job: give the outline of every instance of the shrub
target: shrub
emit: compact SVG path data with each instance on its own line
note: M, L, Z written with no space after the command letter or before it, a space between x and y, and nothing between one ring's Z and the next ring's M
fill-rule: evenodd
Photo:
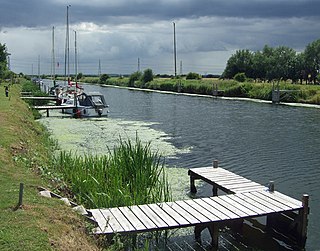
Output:
M186 77L186 79L201 79L201 77L198 73L190 72L189 72Z
M239 82L245 82L246 81L246 77L245 73L237 73L234 77L235 80Z
M137 72L132 73L129 78L129 87L134 87L135 81L137 81L141 79L142 73L139 71L135 71Z
M108 74L102 74L99 79L99 83L102 84L106 84L106 81L110 78Z
M153 79L153 74L152 69L148 69L144 70L144 72L142 76L142 82L145 83L151 82Z

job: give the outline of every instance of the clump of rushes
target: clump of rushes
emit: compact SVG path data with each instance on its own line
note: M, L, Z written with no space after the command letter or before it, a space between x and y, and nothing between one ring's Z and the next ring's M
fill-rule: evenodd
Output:
M120 138L119 146L115 147L113 151L109 150L109 154L102 156L91 156L93 155L77 156L70 152L61 152L54 162L58 172L62 174L64 179L75 195L78 202L90 208L101 208L158 202L171 200L171 194L165 171L164 162L159 154L151 151L150 143L143 145L137 137L134 143L130 140L124 141Z

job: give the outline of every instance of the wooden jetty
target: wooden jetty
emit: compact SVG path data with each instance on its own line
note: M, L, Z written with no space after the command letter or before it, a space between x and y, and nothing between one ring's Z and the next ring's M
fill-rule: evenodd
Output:
M274 191L271 184L270 189L217 166L217 162L214 163L215 167L195 168L189 170L191 191L196 192L194 181L196 179L201 179L213 185L214 196L210 197L159 203L140 205L100 209L92 209L88 210L92 215L91 219L96 222L97 227L94 231L95 234L102 234L111 235L116 233L125 234L133 234L161 230L189 227L195 226L195 237L197 241L201 241L201 231L208 227L212 240L212 246L218 247L218 238L219 228L229 223L236 223L241 225L244 219L249 219L263 216L267 217L267 227L272 228L283 229L296 238L300 246L305 247L307 231L307 217L309 212L308 203L308 196L304 195L302 202L278 192ZM218 196L218 188L228 194Z
M28 99L31 100L45 100L52 101L56 101L59 99L55 96L22 96L21 99L28 100Z
M46 110L47 116L48 118L49 116L49 110L57 110L61 109L63 111L65 109L74 109L78 107L72 105L68 106L67 105L63 106L59 106L49 105L47 106L33 106L34 109L39 110Z

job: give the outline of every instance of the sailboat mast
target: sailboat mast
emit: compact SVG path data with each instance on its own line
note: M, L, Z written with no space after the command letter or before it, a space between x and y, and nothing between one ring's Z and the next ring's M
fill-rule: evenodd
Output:
M77 33L78 32L74 31L75 37L75 79L77 84L77 76L78 72L76 71L78 71L77 66Z
M54 37L55 29L53 25L52 32L52 70L51 74L52 72L52 78L54 84L55 82L55 52L54 47L55 49Z
M67 15L66 22L67 20L66 29L66 38L65 55L65 82L67 77L68 77L68 82L70 77L69 59L69 48L70 44L69 37L69 7L72 5L68 5L67 8Z

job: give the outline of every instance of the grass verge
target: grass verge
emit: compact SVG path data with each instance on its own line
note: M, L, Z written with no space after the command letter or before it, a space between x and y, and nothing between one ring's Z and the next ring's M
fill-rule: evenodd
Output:
M50 181L42 178L37 174L36 170L51 163L50 156L51 143L45 130L40 124L34 121L32 113L27 106L19 97L21 84L11 85L9 91L9 97L5 97L4 84L0 84L0 90L0 191L0 250L99 250L95 244L87 234L83 219L58 200L43 198L38 195L37 186L50 187ZM18 202L19 186L20 182L24 183L24 188L23 205L21 209L14 210Z

